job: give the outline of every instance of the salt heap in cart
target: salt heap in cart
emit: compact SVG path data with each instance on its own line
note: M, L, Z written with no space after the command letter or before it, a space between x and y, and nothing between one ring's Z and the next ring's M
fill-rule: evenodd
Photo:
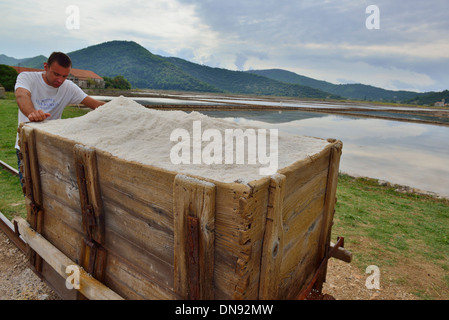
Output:
M62 254L115 294L125 299L295 299L308 287L328 254L336 196L337 179L342 145L340 141L284 134L273 129L246 127L232 121L216 119L193 112L151 110L127 98L119 97L82 117L21 125L19 130L27 195L29 225ZM86 282L79 291L67 289L64 277L39 255L37 248L30 256L32 265L63 299L80 299L94 291ZM321 275L314 287L319 289L325 277Z

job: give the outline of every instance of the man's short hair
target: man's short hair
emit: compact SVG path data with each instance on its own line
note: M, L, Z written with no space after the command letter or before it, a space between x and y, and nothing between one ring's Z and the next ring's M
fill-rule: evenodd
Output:
M59 52L53 52L48 59L47 63L49 67L52 63L56 61L61 66L65 68L69 68L72 66L72 62L70 58L65 53Z

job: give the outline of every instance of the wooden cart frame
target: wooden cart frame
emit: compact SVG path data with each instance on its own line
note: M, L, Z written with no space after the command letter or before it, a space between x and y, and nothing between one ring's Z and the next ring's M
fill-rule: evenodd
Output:
M19 130L27 204L27 221L18 219L19 231L29 244L31 265L55 290L63 299L120 299L294 299L303 296L313 288L320 293L325 277L328 258L342 247L342 240L332 249L330 239L336 200L336 191L342 145L340 141L332 140L320 153L278 170L277 174L247 184L219 182L201 177L181 174L117 158L106 152L88 147L22 123ZM66 289L67 263L81 267L81 288L77 290Z

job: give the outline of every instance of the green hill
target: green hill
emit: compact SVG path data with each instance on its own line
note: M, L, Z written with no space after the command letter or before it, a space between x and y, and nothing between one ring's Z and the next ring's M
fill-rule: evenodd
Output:
M124 41L111 41L69 53L67 54L72 58L73 67L81 69L91 70L101 76L112 77L119 75L124 76L131 84L135 88L144 88L168 90L203 91L220 92L220 90L206 83L200 81L192 77L174 65L168 62L162 58L152 54L146 49L134 42Z
M438 92L433 92L427 93L418 97L416 97L407 101L407 103L423 105L428 105L432 106L437 102L441 102L444 98L445 102L445 103L449 103L449 90L444 90L446 91Z
M43 63L47 61L47 57L41 55L34 57L30 58L18 59L11 57L9 57L3 54L0 54L0 64L3 64L11 66L15 66L26 67L30 68L43 69Z
M244 94L290 96L298 97L317 98L338 97L318 90L298 85L288 84L264 77L241 72L209 67L193 63L177 58L167 58L155 55L135 42L125 41L111 41L69 53L75 68L91 70L102 76L112 77L122 74L135 88L192 91L237 93Z
M12 66L17 65L15 64L19 62L22 60L18 59L4 55L5 54L0 54L0 64L2 64Z
M246 71L249 73L259 75L287 83L297 84L307 86L349 99L356 100L381 101L394 102L404 102L422 95L422 93L407 91L396 91L388 90L368 85L358 84L347 84L337 85L329 82L317 80L288 71L279 69L271 69L267 70L256 70Z
M190 75L204 82L206 82L226 92L242 94L269 95L312 98L322 99L329 98L339 99L339 97L320 90L301 85L284 83L266 77L239 71L234 71L218 68L214 68L189 62L183 59L171 57L166 59L177 66Z

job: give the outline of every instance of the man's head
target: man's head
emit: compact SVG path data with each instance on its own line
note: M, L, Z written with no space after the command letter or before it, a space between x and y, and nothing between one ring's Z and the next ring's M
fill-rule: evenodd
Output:
M45 72L44 75L44 81L49 85L56 88L60 87L66 79L70 73L72 64L71 59L65 54L61 52L53 52L48 59L48 60L44 65Z

